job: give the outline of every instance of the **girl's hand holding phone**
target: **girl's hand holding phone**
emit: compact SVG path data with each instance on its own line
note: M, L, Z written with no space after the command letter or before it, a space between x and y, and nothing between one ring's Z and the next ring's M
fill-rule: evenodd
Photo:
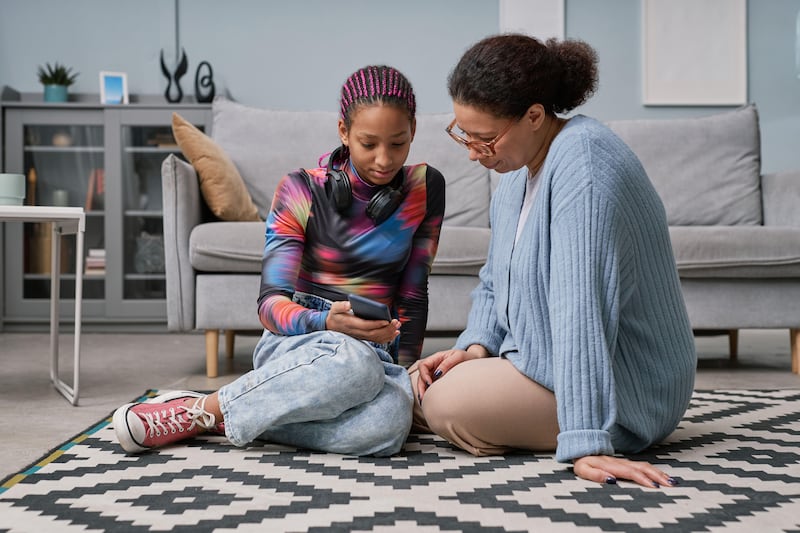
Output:
M400 333L400 321L396 319L388 319L383 318L375 320L366 318L362 318L354 314L352 304L348 301L338 301L331 304L326 321L326 329L334 331L338 331L359 339L380 343L392 342Z

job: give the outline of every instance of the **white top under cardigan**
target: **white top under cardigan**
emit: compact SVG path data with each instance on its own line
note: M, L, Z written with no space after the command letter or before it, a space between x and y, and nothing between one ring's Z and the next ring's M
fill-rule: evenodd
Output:
M519 239L533 204L533 200L535 197L538 189L539 179L541 172L540 168L534 176L527 175L525 194L517 226L515 238L515 244Z
M503 175L493 197L490 212L492 235L487 262L481 270L467 326L455 346L484 345L492 354L507 357L522 373L555 392L560 430L556 458L562 462L589 455L637 452L667 437L676 427L688 405L693 390L696 361L694 341L680 287L663 206L636 156L611 130L592 118L573 116L553 141L543 166L533 207L516 245L514 240L526 187L527 168Z

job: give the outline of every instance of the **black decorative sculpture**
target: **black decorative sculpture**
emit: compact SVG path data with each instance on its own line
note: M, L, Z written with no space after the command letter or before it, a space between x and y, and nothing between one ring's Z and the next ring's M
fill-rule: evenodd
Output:
M212 101L215 95L215 86L213 80L213 71L209 62L203 60L197 67L194 84L195 84L195 95L197 102L203 103L207 103ZM201 70L205 66L209 72L201 77ZM200 90L203 89L207 89L206 91Z
M183 92L180 86L180 78L185 75L188 69L188 62L185 51L182 47L181 52L183 53L175 71L172 75L164 62L163 49L161 51L161 66L162 72L167 79L167 87L165 91L165 97L168 102L173 103L177 103L181 101L183 97ZM173 98L172 93L172 85L174 79L177 95L177 96Z

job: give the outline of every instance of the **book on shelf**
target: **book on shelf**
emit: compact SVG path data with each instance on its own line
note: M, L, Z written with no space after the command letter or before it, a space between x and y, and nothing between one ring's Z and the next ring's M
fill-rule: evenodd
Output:
M171 132L160 132L151 136L147 141L147 145L156 147L161 148L178 148L178 145Z
M94 275L98 276L105 275L106 261L105 249L91 248L87 250L87 255L85 259L85 275Z

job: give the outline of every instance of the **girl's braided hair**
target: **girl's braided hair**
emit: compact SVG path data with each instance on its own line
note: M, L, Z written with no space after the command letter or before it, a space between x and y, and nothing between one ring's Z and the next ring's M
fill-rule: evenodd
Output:
M408 110L409 120L414 118L416 110L415 96L409 80L400 72L394 68L383 65L364 67L351 74L342 86L340 101L340 114L348 129L351 124L351 119L356 108L362 105L371 105L379 103L396 106Z

